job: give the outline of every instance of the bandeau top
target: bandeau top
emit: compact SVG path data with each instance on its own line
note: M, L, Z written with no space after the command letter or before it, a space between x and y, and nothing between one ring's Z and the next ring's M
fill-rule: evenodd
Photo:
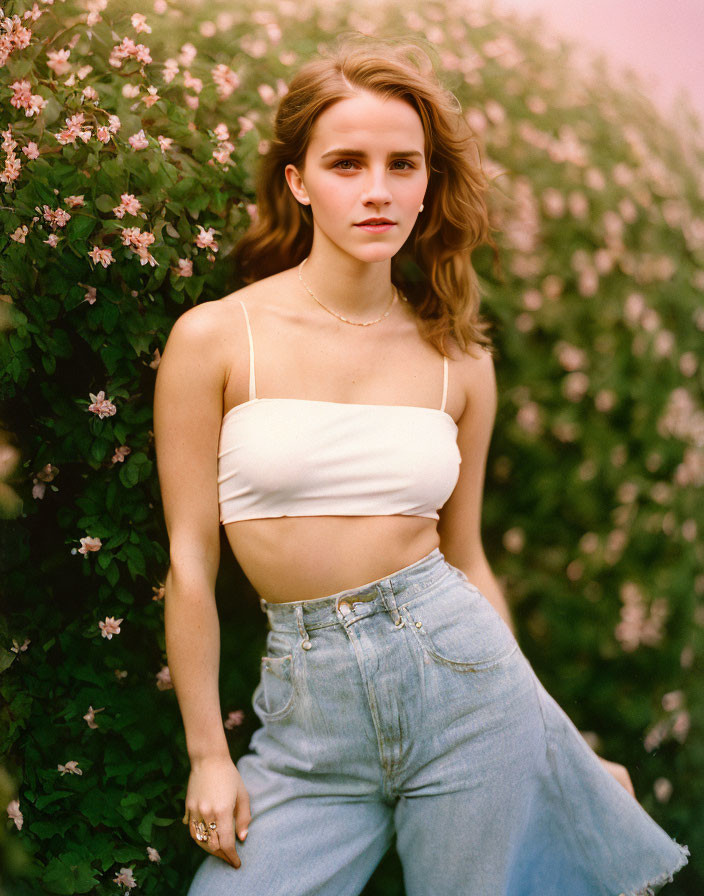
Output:
M249 400L235 406L223 416L218 448L218 488L221 523L261 518L330 515L409 515L440 519L437 510L447 501L457 483L461 458L457 442L458 425L445 410L449 369L445 356L442 407L358 404L295 398L256 398L252 331L246 307L241 300L249 338Z

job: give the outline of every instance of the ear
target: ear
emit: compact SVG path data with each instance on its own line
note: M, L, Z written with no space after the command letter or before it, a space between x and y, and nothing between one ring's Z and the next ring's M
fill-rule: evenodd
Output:
M309 206L310 200L307 193L302 179L296 167L288 163L285 169L284 173L288 184L294 196L299 203Z

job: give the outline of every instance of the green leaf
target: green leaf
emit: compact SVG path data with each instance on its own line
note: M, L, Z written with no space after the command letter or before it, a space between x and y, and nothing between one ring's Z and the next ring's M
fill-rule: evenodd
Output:
M70 858L54 857L48 863L41 877L46 892L71 896L71 894L88 893L98 884L98 872L91 867L90 862L86 860L72 862Z
M54 375L56 368L56 360L55 356L50 354L42 353L41 357L42 365L44 369L48 375Z

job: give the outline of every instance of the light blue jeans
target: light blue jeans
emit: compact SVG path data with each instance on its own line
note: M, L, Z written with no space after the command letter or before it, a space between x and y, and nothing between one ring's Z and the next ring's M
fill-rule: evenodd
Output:
M238 870L213 855L207 856L194 877L187 896L358 896L396 834L407 896L631 896L654 893L687 861L688 849L669 837L601 764L565 713L544 689L507 625L482 593L436 549L422 559L382 579L323 598L279 604L260 601L269 621L266 654L251 703L262 724L237 766L249 793L252 818L246 843L236 842L242 865Z

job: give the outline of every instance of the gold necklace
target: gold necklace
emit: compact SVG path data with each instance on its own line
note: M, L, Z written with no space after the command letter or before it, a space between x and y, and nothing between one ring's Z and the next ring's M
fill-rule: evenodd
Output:
M391 300L387 309L383 315L375 320L363 322L353 321L336 312L325 305L315 296L303 279L301 273L303 266L308 259L306 257L299 266L298 271L299 279L310 294L319 305L331 314L343 322L359 326L368 326L379 322L388 316L395 301L398 294L403 301L407 301L406 297L392 284L393 291Z

